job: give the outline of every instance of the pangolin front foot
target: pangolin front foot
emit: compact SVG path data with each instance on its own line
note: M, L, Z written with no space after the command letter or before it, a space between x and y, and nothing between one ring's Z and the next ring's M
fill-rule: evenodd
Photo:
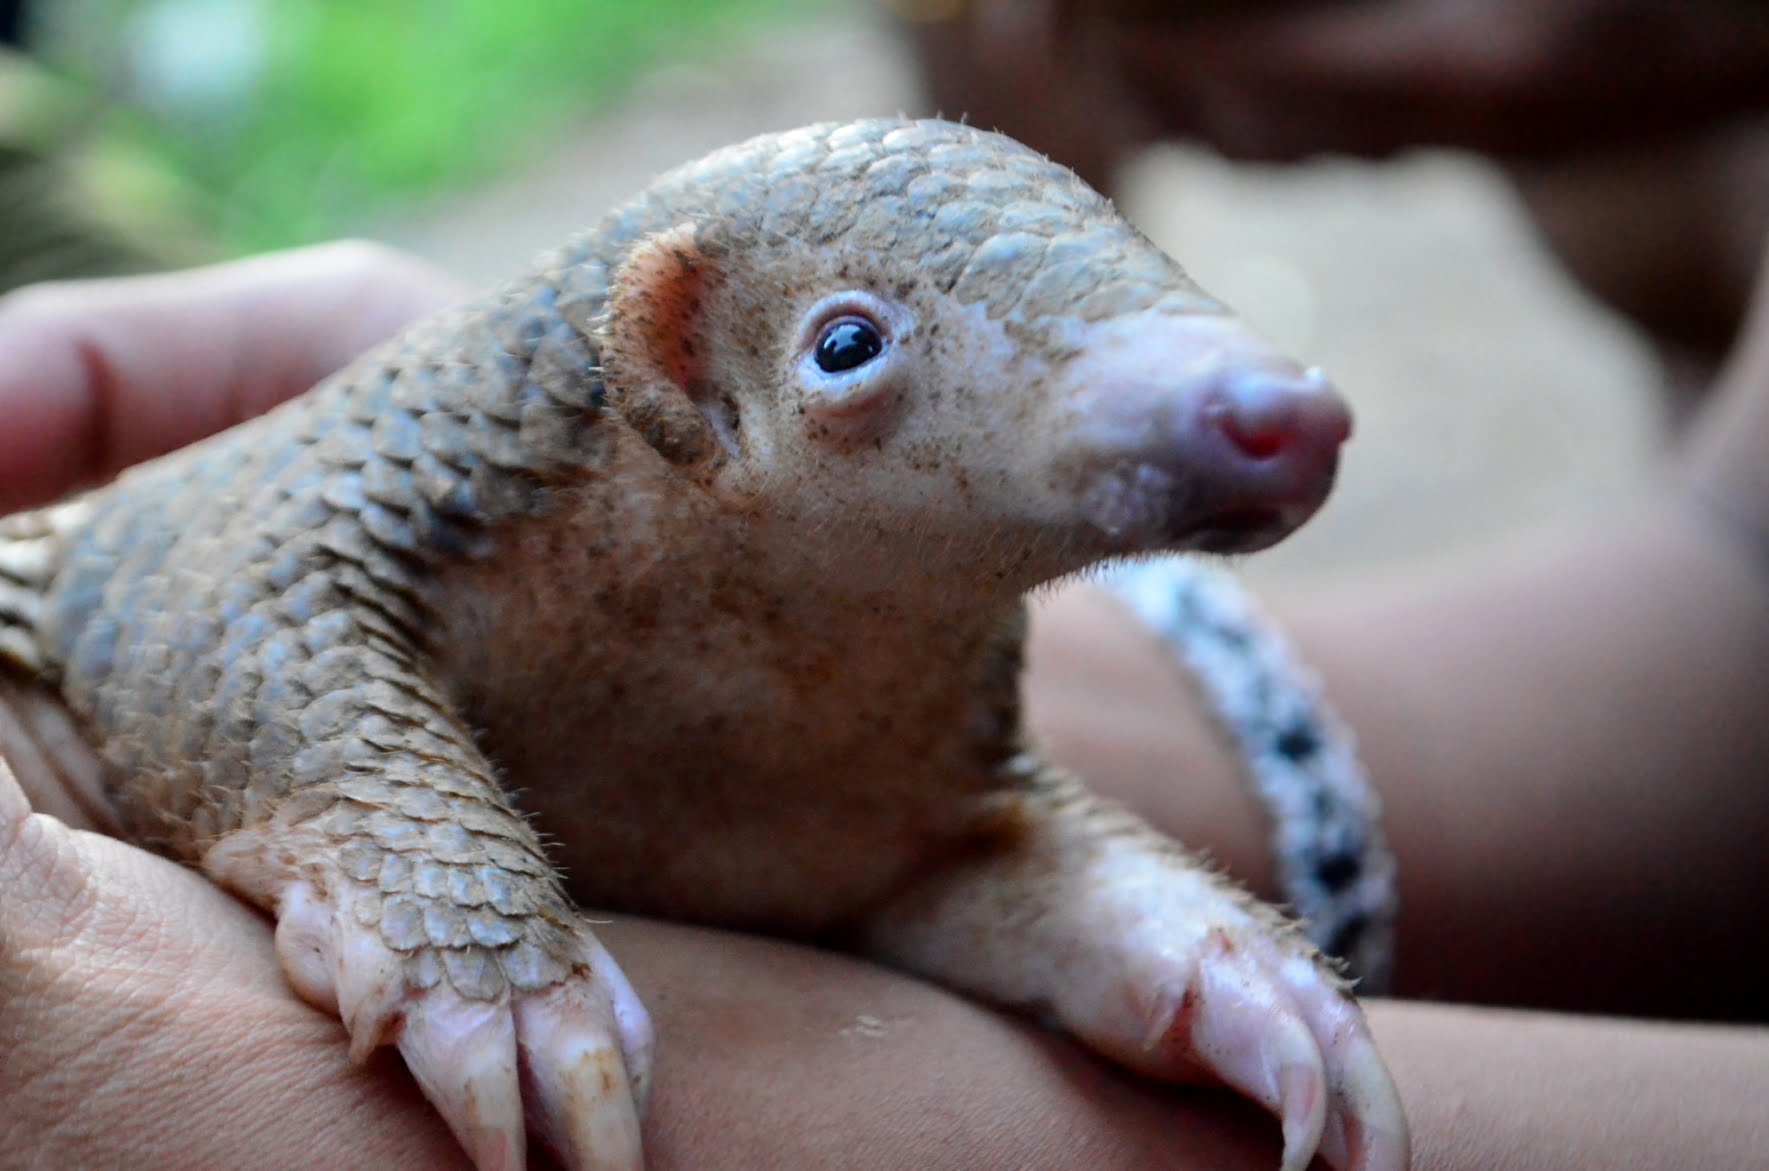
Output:
M1221 1081L1264 1105L1281 1119L1284 1140L1283 1171L1302 1171L1317 1153L1340 1171L1406 1171L1410 1160L1408 1131L1399 1097L1344 981L1290 923L1229 885L1128 813L1092 797L1070 781L1049 778L985 816L984 837L996 847L931 876L868 925L864 943L883 959L997 1001L1043 1014L1100 1053L1146 1076L1173 1082Z
M547 877L514 873L486 865L452 867L384 852L368 882L352 874L349 851L342 866L312 857L269 898L277 914L276 948L286 976L303 999L342 1018L359 1061L384 1044L396 1046L413 1076L480 1171L517 1171L526 1166L527 1135L539 1137L570 1171L636 1171L643 1167L639 1125L650 1084L652 1036L649 1018L621 970ZM220 851L222 867L238 867L243 850Z
M1284 1141L1283 1171L1302 1171L1317 1152L1341 1171L1402 1171L1408 1164L1408 1134L1399 1099L1370 1036L1363 1015L1332 974L1285 936L1291 929L1195 908L1164 908L1149 906L1146 931L1133 930L1102 958L1102 966L1074 972L1070 995L1084 1007L1069 1026L1098 1050L1151 1077L1172 1081L1218 1079L1266 1106L1281 1119Z

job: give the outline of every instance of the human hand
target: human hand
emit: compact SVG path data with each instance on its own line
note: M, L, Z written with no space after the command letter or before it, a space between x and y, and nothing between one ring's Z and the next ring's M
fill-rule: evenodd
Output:
M466 1167L465 1161L414 1085L380 1060L360 1069L350 1065L341 1026L293 997L280 974L268 923L198 874L109 838L30 812L18 783L0 761L0 1056L0 1164L106 1167L309 1166Z
M948 115L999 127L1098 177L1101 143L1118 147L1128 138L1196 138L1233 157L1284 161L1325 150L1379 156L1415 145L1459 146L1504 156L1545 155L1672 136L1769 104L1769 16L1759 6L1720 2L1668 5L1646 0L1353 0L1337 3L1184 4L975 1L946 19L916 23L935 103ZM895 0L894 8L911 13L950 12L954 6ZM1050 101L1050 79L1060 76L1062 101Z
M342 1026L290 994L276 960L270 923L193 872L116 841L29 811L17 783L0 763L0 1100L0 1165L466 1168L466 1158L398 1061L383 1056L353 1067ZM785 944L629 920L598 928L629 972L644 984L666 1053L646 1135L651 1168L718 1166L1275 1166L1275 1130L1246 1105L1220 1095L1179 1095L1117 1075L1060 1039L942 991L862 963ZM1188 1135L1183 1153L1166 1153L1168 1133Z
M344 242L274 254L215 267L155 276L37 285L0 299L0 514L36 505L249 418L306 389L400 327L459 298L462 289L451 277L408 255L368 243Z
M32 813L18 781L0 761L0 1031L6 1050L0 1065L0 1165L28 1159L83 1166L259 1164L267 1152L312 1165L466 1165L411 1082L349 1064L338 1025L289 994L264 919L190 871L78 826L94 820L61 778L90 773L89 762L57 758L64 768L27 770L32 799L67 820ZM0 299L0 512L44 501L264 410L300 391L412 317L453 299L453 283L409 258L370 245L339 244L167 276L40 286ZM19 737L19 726L0 718L0 737ZM15 695L6 715L23 715L23 698Z

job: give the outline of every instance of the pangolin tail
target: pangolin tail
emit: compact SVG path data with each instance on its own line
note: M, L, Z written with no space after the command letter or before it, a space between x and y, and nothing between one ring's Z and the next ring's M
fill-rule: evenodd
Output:
M49 509L0 518L0 669L37 677L46 667L38 632L47 592L60 566L66 538L86 508L78 501Z

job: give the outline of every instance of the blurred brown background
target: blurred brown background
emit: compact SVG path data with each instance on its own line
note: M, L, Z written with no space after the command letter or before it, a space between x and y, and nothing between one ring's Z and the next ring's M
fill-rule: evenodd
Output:
M1200 149L1168 144L1148 149L1126 172L1120 194L1123 209L1203 283L1297 355L1325 367L1358 409L1358 429L1333 500L1298 536L1243 565L1250 579L1269 588L1309 588L1325 575L1359 572L1376 562L1478 554L1487 543L1578 518L1634 490L1652 471L1663 432L1659 364L1651 345L1629 324L1585 294L1544 250L1510 184L1492 165L1466 153L1422 152L1379 164L1332 157L1295 166L1234 165ZM366 229L484 281L505 273L665 167L741 136L809 121L923 110L909 48L883 13L867 4L838 4L730 47L658 70L606 115L580 128L537 166Z
M1334 500L1296 539L1247 563L1248 576L1270 589L1318 589L1375 565L1481 556L1492 544L1574 523L1635 493L1652 476L1679 399L1667 383L1699 384L1720 346L1711 336L1664 349L1575 281L1545 246L1521 189L1586 265L1625 269L1646 251L1712 231L1700 201L1665 197L1696 179L1687 154L1609 153L1570 167L1498 166L1477 154L1413 148L1373 161L1326 153L1292 165L1238 163L1137 127L1133 134L1036 70L1023 92L996 84L963 55L972 6L952 0L703 0L574 6L555 0L453 5L458 21L504 11L512 27L437 27L415 42L408 4L360 7L313 0L278 7L256 0L73 0L35 7L31 41L59 70L83 61L89 88L57 125L87 131L130 105L176 126L168 171L218 175L213 159L253 155L238 181L192 199L193 220L235 228L254 197L278 213L227 236L211 252L344 233L370 235L422 253L480 283L508 274L670 165L752 133L818 120L942 110L1026 133L1053 125L1046 149L1072 152L1094 179L1112 177L1123 208L1201 281L1285 347L1325 367L1356 406L1360 424ZM535 105L520 88L495 78L448 105L424 95L454 92L447 55L476 64L531 50L537 40L566 42L510 66L518 80L554 69L600 85L593 114ZM1096 10L1156 22L1115 32L1143 56L1123 67L1157 89L1174 90L1191 74L1164 66L1158 39L1138 35L1188 6L1117 3ZM1034 0L994 7L1037 35L1073 36L1079 52L1093 50L1072 22L1096 7ZM1607 282L1659 305L1660 325L1694 305L1697 335L1715 319L1686 288L1625 273ZM578 17L603 21L576 44L536 32ZM100 166L83 186L106 191L143 170ZM290 144L338 142L341 162L311 162ZM23 124L25 104L0 83L0 123ZM352 166L393 193L351 200ZM305 46L316 66L290 75L287 45ZM467 165L433 166L434 143L451 144ZM1666 103L1646 91L1616 95L1650 111ZM1633 170L1651 182L1608 184L1609 172ZM1494 19L1531 5L1492 0ZM339 89L310 101L303 85ZM411 88L403 106L387 77ZM1745 239L1738 272L1755 263Z

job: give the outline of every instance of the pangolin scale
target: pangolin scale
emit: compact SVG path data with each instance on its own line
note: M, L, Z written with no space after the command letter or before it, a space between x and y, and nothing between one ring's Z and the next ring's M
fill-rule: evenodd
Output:
M1402 1168L1408 1144L1397 1098L1343 984L1292 927L1042 760L1020 724L1018 685L1025 591L1103 560L1174 549L1244 550L1277 540L1319 505L1347 424L1328 387L1269 351L1073 175L1004 138L949 123L885 121L811 127L738 145L671 173L519 280L403 335L284 407L50 510L0 521L0 659L63 704L103 761L103 799L128 837L193 864L278 917L278 953L297 992L343 1016L358 1052L393 1042L481 1167L517 1165L528 1126L575 1167L636 1167L652 1045L643 1009L575 906L615 907L832 942L1048 1018L1140 1073L1181 1078L1198 1062L1282 1116L1288 1169L1320 1150L1339 1168ZM835 326L872 338L855 366L827 346ZM481 1050L538 1071L525 1099Z

